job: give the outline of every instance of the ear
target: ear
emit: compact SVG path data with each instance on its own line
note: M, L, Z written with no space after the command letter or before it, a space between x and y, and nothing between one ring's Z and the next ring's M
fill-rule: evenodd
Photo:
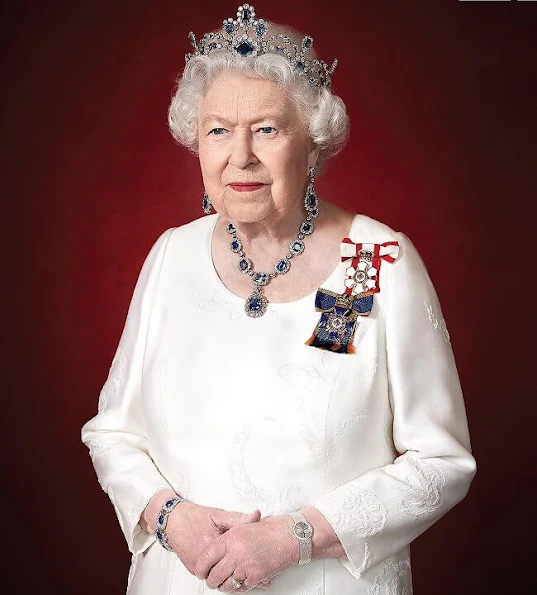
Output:
M313 143L312 142L311 148L309 152L308 159L308 167L314 167L316 166L319 155L320 150L319 146Z

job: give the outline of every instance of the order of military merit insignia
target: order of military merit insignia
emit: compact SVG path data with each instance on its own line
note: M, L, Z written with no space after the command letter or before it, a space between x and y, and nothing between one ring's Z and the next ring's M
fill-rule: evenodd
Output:
M315 307L317 311L321 312L321 316L312 335L305 344L338 353L355 353L353 342L358 316L369 316L373 306L373 294L380 292L379 274L382 261L393 263L399 255L399 242L386 242L382 244L354 243L348 238L343 238L341 245L341 261L348 264L345 271L344 292L340 294L321 288L316 292Z

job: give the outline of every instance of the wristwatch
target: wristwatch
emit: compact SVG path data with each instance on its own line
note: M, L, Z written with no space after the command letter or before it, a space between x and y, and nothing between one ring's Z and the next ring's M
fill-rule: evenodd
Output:
M293 511L288 514L294 522L293 531L299 542L299 549L300 555L298 564L305 564L311 562L312 550L312 544L313 528L301 511Z

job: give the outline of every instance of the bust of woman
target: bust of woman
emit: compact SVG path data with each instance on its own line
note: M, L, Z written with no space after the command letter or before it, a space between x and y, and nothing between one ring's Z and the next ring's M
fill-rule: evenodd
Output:
M216 589L222 592L270 589L273 594L375 595L412 593L409 544L464 497L477 469L471 451L463 398L451 347L435 291L419 254L406 236L364 215L349 212L316 195L315 177L326 160L337 153L349 131L344 102L331 91L334 68L312 54L312 38L258 18L252 5L241 5L235 18L224 19L221 29L191 40L193 46L170 106L169 123L173 136L198 156L204 185L202 205L207 216L165 231L152 248L141 271L118 350L102 392L98 414L81 430L100 482L114 506L133 559L129 583L129 595L193 595Z

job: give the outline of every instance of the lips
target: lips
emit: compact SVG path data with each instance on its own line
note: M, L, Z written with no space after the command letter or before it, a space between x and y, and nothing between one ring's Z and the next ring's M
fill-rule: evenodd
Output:
M263 183L255 182L230 182L229 187L238 192L249 192L257 190L263 187L264 185Z

